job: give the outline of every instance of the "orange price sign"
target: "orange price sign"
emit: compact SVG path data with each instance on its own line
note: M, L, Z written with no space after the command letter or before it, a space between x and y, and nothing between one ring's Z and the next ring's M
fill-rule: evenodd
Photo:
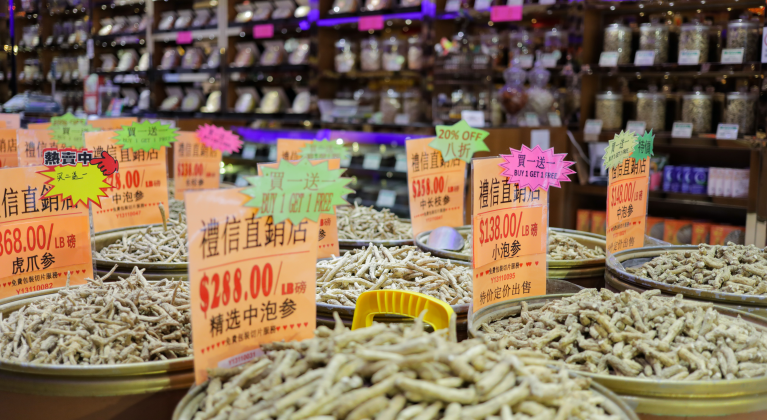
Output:
M316 258L328 258L340 255L340 249L338 239L337 216L334 214L322 214L319 219L318 253ZM328 163L328 170L335 170L340 168L340 159L324 159L322 160L311 160L312 165L327 161ZM278 168L278 163L269 163L267 164L258 164L258 175L262 176L262 167Z
M283 159L291 160L297 160L301 159L301 149L312 142L312 140L302 140L282 139L278 139L277 144L277 162Z
M624 250L644 247L644 236L648 206L650 157L643 159L626 158L620 164L608 169L609 181L607 193L607 225L606 236L608 252L613 253Z
M88 120L89 125L100 130L118 130L125 126L130 126L134 122L138 122L138 119L135 117L120 117L118 118L102 118L94 120Z
M471 180L472 194L472 258L474 271L473 288L473 312L486 306L515 298L542 295L546 294L546 262L548 219L548 192L540 188L533 191L527 187L520 189L517 184L508 184L508 178L502 176L504 159L499 157L473 159Z
M46 130L41 130L19 129L17 132L17 147L19 151L19 166L35 166L44 164L43 151L47 148L59 148L58 143L53 139L50 131ZM66 147L62 145L61 148Z
M108 197L101 200L101 209L93 209L94 228L96 232L127 227L162 223L162 218L157 206L162 203L167 212L169 208L168 201L167 166L165 148L147 151L130 149L117 145L117 141L112 139L117 135L114 131L101 131L84 133L86 148L94 151L94 156L101 156L102 152L107 152L119 162L119 171L107 177L107 182L114 187L106 190Z
M16 136L17 136L15 129L6 129L0 128L0 168L13 167L19 166L19 160Z
M441 152L428 145L435 139L433 138L406 140L408 183L410 193L409 206L413 235L443 226L454 227L462 226L464 222L464 199L466 163L458 159L443 161Z
M0 113L0 124L4 124L0 128L15 129L21 129L21 118L20 114L10 114Z
M47 169L43 166L0 169L0 183L3 197L0 201L0 276L0 299L25 293L65 286L67 273L71 272L71 284L85 284L85 277L92 277L93 273L89 215L88 206L83 205L73 206L71 200L62 201L60 196L40 199L51 187L45 184L47 178L37 173Z
M221 151L210 148L202 143L195 132L179 132L177 141L173 143L174 163L175 199L183 201L184 191L189 190L214 189L219 188L220 176L220 167L222 159Z
M257 210L243 205L252 198L242 193L242 188L210 191L186 191L185 200L189 225L189 276L191 291L192 330L196 381L199 385L207 379L207 370L216 367L235 367L251 360L260 354L259 347L265 343L312 338L316 323L315 288L316 276L313 262L317 259L317 239L318 223L305 220L295 225L288 220L274 225L272 217L257 217Z

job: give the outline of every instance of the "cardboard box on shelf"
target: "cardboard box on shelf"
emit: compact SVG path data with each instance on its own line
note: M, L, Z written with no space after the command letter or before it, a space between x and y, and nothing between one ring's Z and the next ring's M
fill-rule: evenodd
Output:
M704 243L707 244L709 243L710 237L711 224L704 222L693 222L692 227L692 237L691 244L695 245Z
M665 220L664 218L648 216L646 226L646 235L663 241L664 235L664 224Z
M741 245L745 243L745 227L724 225L712 225L710 229L710 244L715 245L725 245L729 242Z
M600 235L606 235L606 212L600 211L591 211L591 218L590 229L591 233L594 233Z
M591 210L579 209L577 212L576 226L576 230L586 232L591 232Z
M663 240L675 245L687 245L692 243L692 222L687 220L682 220L666 219L664 223L664 235Z

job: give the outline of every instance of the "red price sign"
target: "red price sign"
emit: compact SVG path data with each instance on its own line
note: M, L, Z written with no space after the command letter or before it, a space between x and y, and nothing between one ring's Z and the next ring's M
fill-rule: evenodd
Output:
M475 268L507 258L513 258L546 252L547 229L541 229L547 225L547 206L542 206L534 207L506 209L500 211L483 213L474 217L474 233L473 238L475 250L474 263Z
M202 144L196 132L179 132L177 141L173 143L174 163L175 199L183 200L184 192L188 190L211 189L219 189L220 181L220 169L222 158L222 152Z
M437 194L441 194L445 192L445 176L436 176L432 178L426 177L418 179L414 179L412 185L413 197L414 199L428 195Z
M243 294L243 286L242 269L238 268L233 271L227 270L214 274L210 277L205 273L200 282L199 292L201 301L200 308L207 317L207 309L227 308L230 302L234 305L242 300L257 299L261 296L270 297L274 288L274 270L269 262L262 265L254 264L250 270L250 277L246 286L250 285ZM286 294L283 285L282 295ZM292 283L287 283L292 287Z
M15 167L19 166L17 147L17 134L15 129L0 129L0 168L9 167ZM5 124L1 120L0 123Z
M649 158L637 161L633 158L627 158L619 166L609 169L610 173L607 200L607 226L606 231L607 251L612 253L628 249L643 247L649 189L649 164Z

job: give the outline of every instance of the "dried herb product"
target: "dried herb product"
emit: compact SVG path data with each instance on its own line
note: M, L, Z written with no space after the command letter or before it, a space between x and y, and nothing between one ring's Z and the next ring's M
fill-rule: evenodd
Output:
M727 49L744 48L743 62L751 62L758 61L758 57L761 38L759 31L759 26L757 22L741 19L730 21L727 28Z
M711 132L712 126L712 121L713 107L711 95L698 92L696 93L683 96L682 117L682 122L693 123L693 132L700 133L707 133Z
M632 33L630 27L620 24L615 23L608 26L604 32L604 44L603 51L608 52L618 52L618 64L629 64L631 57L631 51Z
M602 121L602 126L603 130L619 130L622 128L623 118L623 99L622 95L610 92L600 94L596 95L596 118Z
M646 122L646 131L654 130L655 131L663 131L665 128L666 104L666 99L665 94L654 92L637 92L636 111L636 120Z
M640 33L639 50L655 52L654 59L654 63L657 64L668 62L669 36L669 30L667 25L656 23L645 23L640 26Z
M679 42L679 51L688 50L696 50L700 52L699 59L699 63L707 62L709 49L709 27L700 23L694 22L696 23L689 23L681 26Z
M727 94L726 99L725 122L729 124L737 124L739 127L739 134L753 134L754 128L756 110L757 94L744 92L732 92Z

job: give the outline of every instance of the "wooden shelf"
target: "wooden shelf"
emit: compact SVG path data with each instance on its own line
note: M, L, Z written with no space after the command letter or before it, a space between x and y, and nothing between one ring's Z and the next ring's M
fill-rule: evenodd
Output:
M669 204L673 204L695 206L703 206L735 210L746 210L748 205L748 198L722 197L693 194L658 191L650 191L649 198L649 202L661 202ZM606 197L607 193L607 187L593 184L583 185L577 183L572 185L575 192L586 195Z

